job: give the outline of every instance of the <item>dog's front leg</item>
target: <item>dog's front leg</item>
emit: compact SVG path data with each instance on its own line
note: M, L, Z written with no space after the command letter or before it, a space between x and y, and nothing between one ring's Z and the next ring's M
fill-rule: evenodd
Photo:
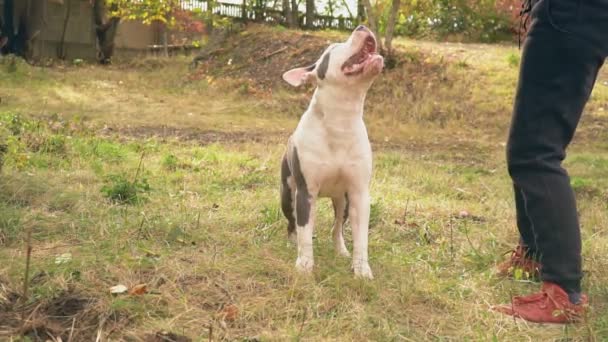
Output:
M373 275L368 260L368 232L370 213L370 199L369 192L366 190L356 193L348 193L350 204L349 209L353 238L353 258L352 265L355 275L355 276L364 278L373 279Z
M297 241L298 257L296 263L296 268L303 273L310 273L312 270L314 265L313 246L313 240L316 200L316 196L312 196L306 191L302 191L299 187L296 191L296 219Z

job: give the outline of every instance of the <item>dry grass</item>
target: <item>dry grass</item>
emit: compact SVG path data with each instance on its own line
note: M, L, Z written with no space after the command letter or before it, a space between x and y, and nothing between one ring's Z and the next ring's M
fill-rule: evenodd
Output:
M370 282L353 279L347 259L335 258L330 240L331 206L323 200L316 232L316 269L310 279L294 273L295 250L286 243L286 226L278 205L278 164L285 140L306 103L310 90L273 89L272 93L238 87L242 80L191 78L187 60L177 59L169 61L149 60L127 65L32 68L20 63L13 73L0 64L1 128L7 128L11 113L21 113L23 131L10 135L0 186L0 339L18 335L22 312L29 318L25 333L32 340L61 336L63 340L88 341L100 336L105 340L159 341L165 338L203 340L369 340L440 341L600 340L608 335L608 307L606 246L608 162L605 104L608 99L607 74L602 75L567 161L580 202L586 276L583 284L593 301L587 322L566 328L529 325L493 314L490 305L509 301L511 295L535 290L539 284L497 279L491 274L495 264L517 240L511 191L504 164L504 143L517 71L516 48L398 41L404 54L401 65L379 78L370 94L366 116L375 151L370 256L376 279ZM112 175L122 175L127 181L146 180L151 190L139 190L135 205L123 205L107 200L100 188L117 184ZM32 229L34 241L31 296L24 305L18 303L24 265L25 230ZM148 293L140 296L111 295L108 288L121 283L128 287L147 283ZM72 260L57 263L57 257L69 252ZM464 209L473 215L465 220L456 216ZM266 32L284 36L290 32Z

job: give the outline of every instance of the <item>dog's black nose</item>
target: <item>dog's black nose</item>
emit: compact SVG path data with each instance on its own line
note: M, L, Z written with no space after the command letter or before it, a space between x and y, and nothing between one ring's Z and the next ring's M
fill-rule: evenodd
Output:
M362 25L360 25L354 30L357 31L366 31L368 30L366 26Z

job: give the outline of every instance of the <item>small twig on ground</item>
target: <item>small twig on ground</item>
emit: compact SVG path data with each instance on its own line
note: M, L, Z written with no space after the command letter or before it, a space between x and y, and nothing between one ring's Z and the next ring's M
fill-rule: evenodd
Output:
M96 338L95 342L101 342L102 340L103 332L103 328L105 324L107 317L108 316L105 316L100 319L100 320L96 336Z
M403 215L403 222L406 223L408 211L409 204L410 198L408 198L406 202L406 203Z
M305 33L301 35L300 36L293 44L295 46L301 42L299 41L303 41L301 40L311 37L311 35L306 33Z
M138 229L137 239L139 239L142 232L143 224L144 226L145 217L142 216L142 221L141 219L140 225Z
M301 338L306 321L307 315L307 311L308 313L307 307L304 312L303 318L301 323L298 335L298 341Z
M137 180L142 167L143 161L145 154L145 150L143 150L141 155L137 170L135 176L133 180L133 183L134 185Z
M212 342L213 338L213 326L214 325L210 324L208 330L209 328L209 342Z
M215 266L216 261L218 252L217 249L217 245L215 244L214 243L213 248L212 265Z
M223 291L226 296L230 299L230 301L234 302L234 297L223 285L216 281L215 280L215 285Z
M76 317L74 317L72 322L72 326L71 327L69 336L67 342L71 342L72 340L74 330L75 326Z
M288 48L288 46L285 46L281 48L262 57L261 60L264 60L269 58L275 55L283 52L287 50Z
M22 303L23 307L27 301L28 296L29 280L29 275L31 258L32 246L31 242L32 230L32 226L28 227L26 242L26 261L23 286ZM26 331L24 328L26 324L25 313L24 309L21 316L22 320L22 332Z
M454 255L453 236L453 219L451 216L449 220L450 236L450 245L451 261L454 262Z
M37 252L61 248L79 246L84 244L88 244L90 242L73 242L75 243L63 244L40 248L39 246L36 251Z
M44 303L40 302L25 319L22 319L22 321L26 322L30 321L31 318L34 317L34 316L42 305ZM26 328L25 330L25 325L21 327L21 333L22 335L25 334ZM23 309L22 313L22 317L23 317L25 310ZM35 330L34 331L35 333Z
M475 247L470 239L468 232L468 227L465 220L465 226L464 233L465 231L465 236L471 248L475 254L479 257L481 257L480 253L479 252Z

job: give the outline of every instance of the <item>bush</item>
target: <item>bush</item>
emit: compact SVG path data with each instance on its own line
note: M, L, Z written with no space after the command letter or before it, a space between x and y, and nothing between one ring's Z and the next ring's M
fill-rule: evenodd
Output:
M395 34L414 37L426 37L442 39L453 37L460 37L464 40L490 42L508 39L513 36L513 20L517 17L513 16L514 0L430 0L426 1L412 0L403 0L400 12L395 28ZM384 32L390 9L390 1L382 3L380 23L380 30Z
M166 154L162 161L162 166L166 169L171 171L175 171L178 167L179 160L178 159L175 155L171 154Z
M150 187L146 179L130 181L123 175L111 175L107 177L107 184L102 187L101 191L104 195L107 198L113 202L120 204L134 204L142 202L144 199L142 195L150 191Z

